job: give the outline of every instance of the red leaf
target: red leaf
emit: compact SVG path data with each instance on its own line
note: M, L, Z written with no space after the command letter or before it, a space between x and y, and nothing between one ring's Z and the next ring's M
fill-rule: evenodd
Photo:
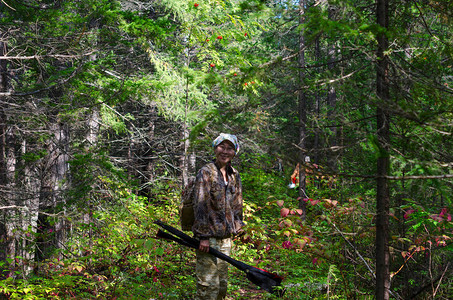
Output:
M310 203L312 204L310 205L314 205L313 206L319 203L320 201L319 200L315 200L311 199Z
M282 243L282 247L288 249L290 249L292 245L293 244L289 241L285 241Z
M324 200L326 204L325 207L328 208L332 207L336 207L338 202L337 200L325 199Z
M280 207L282 207L284 203L284 201L283 200L279 200L275 203Z
M433 214L429 216L431 217L431 218L436 221L440 222L444 219L443 218L436 214Z
M415 212L415 210L413 209L409 209L409 211L408 209L404 215L404 218L407 219L408 219L411 214Z
M290 210L287 208L282 208L280 212L281 216L282 217L286 217L289 213Z
M284 219L284 224L288 227L292 226L292 224L293 224L291 220L287 219L285 221Z

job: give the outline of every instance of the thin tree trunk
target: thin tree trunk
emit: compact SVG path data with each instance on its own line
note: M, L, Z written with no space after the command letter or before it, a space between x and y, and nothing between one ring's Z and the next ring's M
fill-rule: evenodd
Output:
M88 131L87 136L88 148L95 148L98 144L100 124L101 119L100 114L99 107L96 106L90 111L88 121L87 119ZM89 196L87 200L87 209L83 216L83 221L85 224L89 224L89 228L88 232L89 238L89 243L90 248L92 247L93 227L92 229L93 209L93 205L91 201L91 196ZM100 42L100 38L98 35L98 33L102 27L100 23L100 19L92 17L89 22L89 27L96 35L96 41L94 46L93 44L94 49L98 48ZM93 51L93 53L89 57L89 61L96 61L98 57L97 56L97 51Z
M0 187L4 190L6 190L7 181L6 166L6 156L7 150L6 143L7 119L3 105L0 109ZM0 221L0 249L6 249L7 243L5 242L7 239L7 229L6 225L7 221L6 216L6 211L2 210L0 213L1 218ZM0 60L0 93L3 93L7 91L8 82L7 81L7 60ZM7 46L5 42L3 42L4 34L1 34L0 45L0 56L5 56L7 51ZM6 205L8 200L6 193L2 193L4 195L0 194L0 205ZM6 261L6 251L0 251L0 261ZM0 100L6 103L6 96L0 96Z
M389 193L389 187L388 180L384 177L389 175L389 169L390 161L388 152L390 148L389 114L386 109L390 100L389 89L389 80L388 75L389 67L388 58L385 53L388 48L388 42L385 31L378 34L377 69L377 94L379 101L377 112L377 134L380 146L380 154L377 161L377 197L376 201L377 205L376 210L376 289L375 294L377 300L385 299L389 299L390 278L389 271L389 208L390 204ZM383 28L388 28L388 0L377 0L377 23Z
M332 125L334 125L334 114L336 106L337 99L336 90L334 86L328 86L327 105L328 107L327 116ZM329 46L328 53L328 69L332 71L335 67L335 62L337 55L337 45L334 43ZM329 139L329 146L334 147L338 145L338 131L336 126L333 126L331 130L331 139ZM330 169L335 171L337 168L337 161L336 157L339 156L331 152L328 156L328 166ZM329 13L329 19L334 21L335 17L335 8L330 5L328 9Z
M183 136L184 142L183 140L184 154L182 157L181 167L182 171L182 182L184 186L188 184L189 178L194 175L195 171L196 160L196 156L194 152L190 152L189 149L190 145L189 134L189 130L186 128L184 131Z
M181 160L182 181L183 186L187 185L188 184L189 176L189 162L188 164L189 158L189 152L188 150L190 145L189 136L189 131L184 123L184 128L182 134L183 142L182 140L183 154Z
M1 138L0 181L0 185L4 191L1 197L2 202L8 206L14 206L17 204L15 200L15 176L16 166L15 139L14 128L8 123L8 116L3 107L0 113ZM3 211L4 232L2 234L5 240L4 255L3 259L11 259L9 266L9 272L5 276L14 276L16 249L16 239L15 232L18 227L19 217L19 213L16 208L8 208ZM8 69L7 60L0 60L0 92L7 92L9 87L8 76ZM1 33L0 46L0 56L6 56L8 51L7 44L4 40L6 39L6 33Z
M194 153L189 153L190 144L189 135L190 134L188 126L188 114L190 105L189 96L189 78L186 78L185 89L185 113L183 127L183 146L184 152L182 158L181 166L182 172L182 180L183 186L186 186L193 171L195 169L196 157ZM186 53L186 67L189 67L190 59L190 52L187 47L185 51Z
M145 151L146 155L146 170L145 172L147 184L147 190L146 194L150 199L152 195L152 187L154 180L154 161L152 157L154 151L153 147L148 147L150 148ZM153 105L149 108L148 129L147 133L149 144L152 145L154 144L157 115L157 108Z
M320 131L319 126L316 126L314 133L314 143L313 147L315 150L313 160L314 164L319 164L320 152ZM321 94L322 88L316 88L315 95L315 104L316 122L319 122L320 118L321 106ZM321 61L321 55L322 55L320 47L320 39L321 38L317 37L315 43L315 55L316 61ZM317 188L319 183L315 175L313 178L313 183ZM317 72L321 72L320 67L317 67Z
M299 208L303 210L302 218L305 219L306 217L306 209L305 202L303 199L307 198L306 191L305 157L306 157L305 148L306 150L306 139L307 135L306 128L306 122L307 118L306 113L307 102L305 92L301 89L299 89L298 99L299 107L299 139L298 146L300 147L299 166ZM299 35L299 55L298 59L299 73L299 80L300 86L302 86L305 78L305 51L303 50L305 47L305 41L304 34L302 31ZM303 25L305 21L304 17L305 7L305 0L299 0L299 24Z
M100 121L100 115L99 110L96 108L94 108L89 116L88 123L88 128L89 128L87 136L88 148L95 148L97 145L99 137ZM90 242L90 248L92 241L92 221L93 209L91 201L90 202L91 197L88 197L87 204L87 210L83 217L85 224L90 224L88 233Z
M59 248L63 245L66 239L66 222L65 218L66 214L66 201L63 193L67 186L66 178L69 170L69 166L68 162L69 158L68 154L69 140L69 130L67 125L57 122L51 126L51 131L53 134L53 139L50 145L51 180L52 190L51 199L55 212L61 215L55 224L55 235L54 242L56 247Z
M36 163L24 163L24 178L22 191L20 197L23 199L21 205L26 209L22 209L20 214L22 230L19 241L20 249L19 247L20 253L19 266L22 267L22 276L28 276L32 271L32 266L35 259L36 249L36 237L39 212L41 179ZM27 145L26 141L22 141L22 154L27 153Z
M7 127L5 135L6 155L6 166L5 191L4 195L8 206L16 206L16 186L15 177L16 167L15 140L14 131L12 127ZM17 230L19 227L19 216L20 214L16 208L6 210L5 222L6 232L6 248L5 257L11 259L9 276L14 276L15 263L17 239L16 234Z

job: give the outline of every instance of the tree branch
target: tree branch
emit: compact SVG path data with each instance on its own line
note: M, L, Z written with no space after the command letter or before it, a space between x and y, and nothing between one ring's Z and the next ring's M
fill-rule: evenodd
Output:
M91 55L97 51L93 51L79 55L65 55L61 54L47 55L43 55L23 56L0 56L0 60L26 60L37 59L37 60L45 58L78 58Z
M28 210L28 207L20 206L13 205L9 206L4 206L0 207L0 210L7 209L11 209L15 208Z

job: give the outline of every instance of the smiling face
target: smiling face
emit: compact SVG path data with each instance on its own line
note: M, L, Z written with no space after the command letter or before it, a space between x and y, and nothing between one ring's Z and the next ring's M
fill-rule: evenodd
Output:
M226 166L232 160L235 155L235 149L234 144L227 140L225 140L217 146L214 150L216 158L216 162L222 167Z

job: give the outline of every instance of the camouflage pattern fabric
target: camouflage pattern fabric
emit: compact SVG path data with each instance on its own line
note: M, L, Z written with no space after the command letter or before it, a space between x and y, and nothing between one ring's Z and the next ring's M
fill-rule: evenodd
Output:
M237 154L238 153L240 148L238 140L236 136L231 134L222 133L213 141L212 145L214 148L218 146L221 143L226 140L231 142L234 145L235 149L235 154Z
M228 185L225 184L223 177L218 167L215 163L211 162L202 167L198 173L196 178L194 190L194 215L195 219L192 229L195 237L199 239L207 239L212 237L219 238L226 238L240 234L243 226L243 208L242 185L239 173L231 165L227 166Z
M228 263L208 253L197 251L196 275L197 279L197 293L195 299L198 300L216 300L225 299L227 291L228 271ZM216 249L229 256L231 251L232 242L230 238L223 239L209 238L210 247L211 247Z

